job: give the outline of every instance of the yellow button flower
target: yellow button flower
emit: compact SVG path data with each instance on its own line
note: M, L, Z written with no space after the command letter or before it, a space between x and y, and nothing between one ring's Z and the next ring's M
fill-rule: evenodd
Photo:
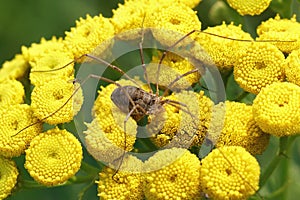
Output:
M296 50L293 50L289 55L286 60L287 61L287 65L285 69L285 73L288 80L288 81L293 83L299 86L300 86L300 53L300 49Z
M143 27L143 22L144 16L148 15L146 11L149 6L150 1L148 0L125 0L123 4L118 4L118 8L112 11L114 16L110 19L115 29L115 32L118 33L129 31L130 35L126 33L127 34L121 34L120 36L124 39L134 39L139 36L138 32L135 32L134 29L138 29Z
M0 107L2 107L6 105L20 104L23 103L23 100L25 93L23 85L19 81L15 80L8 80L4 82L0 82Z
M210 35L203 33L199 33L196 39L211 57L214 62L219 69L227 69L232 68L237 59L237 53L232 52L237 52L249 45L249 42L233 40L234 39L253 40L250 34L243 31L241 25L237 26L232 23L227 26L224 21L221 25L213 27L209 27L205 30L203 32L211 33L217 35L223 36L226 38L217 37L219 36Z
M65 182L76 173L79 169L81 164L82 156L82 148L80 142L69 132L56 128L43 133L42 133L37 136L31 141L30 146L26 151L25 162L25 167L28 171L31 176L38 182L44 185L51 186L61 184Z
M182 145L188 147L191 145L201 145L205 137L207 129L210 125L211 111L213 106L213 102L209 98L205 96L203 90L199 93L191 92L187 91L183 91L180 93L175 93L165 98L171 100L178 101L182 104L186 105L187 107L183 106L179 106L179 109L171 105L165 104L166 115L162 130L157 134L153 135L153 140L155 144L161 147L166 145L172 142L175 146Z
M156 153L151 157L144 163L144 170L146 170L145 179L144 189L145 197L150 200L165 199L198 199L201 195L201 191L199 179L200 177L200 161L196 156L185 149L175 148L161 150Z
M266 148L269 142L269 134L264 133L259 127L256 123L252 114L252 106L243 103L226 101L225 106L225 120L223 129L220 136L217 140L216 147L220 147L225 145L228 146L241 146L245 148L249 152L252 154L261 154Z
M116 169L119 165L119 162L124 152L125 138L124 134L123 129L115 127L113 126L117 124L103 124L103 129L100 128L99 120L106 121L105 118L99 118L94 119L91 124L87 124L88 129L84 132L85 136L86 147L88 151L96 160L114 165ZM129 127L127 128L126 143L126 150L129 151L133 149L133 145L135 141L136 137L135 138L136 130L136 124L134 129L127 125L125 125ZM124 117L126 115L120 115Z
M237 62L234 67L234 78L239 85L245 90L252 93L257 94L259 93L261 89L275 82L279 82L284 80L284 69L286 64L284 56L282 52L278 50L275 46L269 43L264 43L254 42L248 46L246 50L239 53Z
M166 56L162 62L162 65L160 66L159 81L159 85L166 87L180 75L181 75L194 69L196 68L190 63L190 62L188 58L183 58L180 56L174 53L169 52ZM178 89L185 89L189 87L194 83L198 82L200 77L200 73L193 73L189 75L182 78L173 85L171 89L177 88ZM156 83L157 81L157 70L162 54L160 51L157 56L153 56L152 59L152 63L148 65L146 69L149 81L152 83Z
M74 58L77 58L83 55L91 52L99 45L103 42L113 37L114 32L114 28L110 21L106 18L101 15L92 17L88 14L85 19L81 18L76 21L76 27L72 27L69 32L65 32L66 36L64 40L64 44L68 47L69 51L73 53ZM104 50L108 46L104 44L105 48L103 49L98 49L100 55L100 51Z
M42 128L40 122L30 127L27 126L37 122L38 120L33 116L33 112L30 106L26 104L15 104L17 105L6 106L0 108L0 155L7 157L13 157L21 155L28 146L30 142L36 135L40 133Z
M116 175L114 170L108 167L104 168L102 172L99 173L99 181L95 181L98 185L98 196L102 199L113 199L128 200L126 199L135 200L142 200L143 198L142 184L143 178L141 174L139 173L142 168L142 161L133 156L129 156L124 158L124 159L119 172Z
M72 98L72 95L79 86L79 84L74 84L65 80L57 79L48 82L42 85L35 87L32 92L31 97L31 105L35 116L41 120L47 123L52 124L56 124L68 122L72 120L74 115L79 111L83 102L82 90L80 88Z
M54 52L58 53L59 52L67 53L69 54L68 58L69 57L72 55L71 52L69 52L67 48L63 42L63 39L61 38L52 37L51 40L47 40L44 38L41 39L40 43L34 43L29 47L22 46L22 55L24 56L25 60L29 62L31 65L33 64L41 58L46 56L50 53L54 53Z
M300 133L300 114L299 110L300 106L300 87L292 83L285 82L283 83L275 83L265 88L258 94L253 103L253 115L255 120L261 129L265 132L278 136L285 136L292 135Z
M64 66L69 63L73 60L72 56L68 53L64 52L58 52L52 51L48 53L44 53L44 55L40 58L34 62L31 63L31 67L32 67L29 78L32 84L36 86L42 85L46 83L55 79L62 79L67 81L75 79L74 78L74 64L72 63L65 67ZM54 70L57 69L59 70ZM53 70L55 71L50 71Z
M4 199L11 194L12 189L14 188L17 182L17 178L19 173L15 163L14 161L0 156L0 195L0 199Z
M245 15L249 15L253 16L254 15L258 15L262 13L263 11L267 9L271 2L271 0L250 0L246 1L242 0L227 0L228 4L233 8L240 14L243 16Z
M204 158L201 161L200 174L200 178L201 186L203 190L209 197L209 198L218 200L225 199L246 199L253 194L258 190L259 186L260 167L256 159L242 147L236 146L226 146L215 149Z
M290 19L281 19L278 13L274 19L271 18L266 21L261 23L262 24L257 27L257 34L260 36L256 39L259 40L274 40L277 42L272 42L272 44L278 47L282 52L289 53L293 50L298 49L300 48L300 23L296 21L296 15L295 15ZM294 41L292 42L284 42L285 41Z
M29 66L23 55L19 54L17 54L12 60L4 62L1 69L0 70L0 82L3 82L9 79L19 79L25 76L25 74L27 71L29 67Z
M154 36L162 45L169 46L175 43L181 38L188 33L193 30L201 30L201 23L198 18L196 11L194 11L186 5L174 2L175 3L169 3L159 4L148 9L146 13L150 13L146 16L145 25L147 27L152 27L156 29L151 30ZM195 35L191 35L191 38L195 38ZM181 44L185 44L182 41Z

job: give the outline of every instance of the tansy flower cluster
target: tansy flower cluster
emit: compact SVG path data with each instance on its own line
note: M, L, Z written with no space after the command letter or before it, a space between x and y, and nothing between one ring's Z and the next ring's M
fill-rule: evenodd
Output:
M206 197L213 199L246 199L258 192L261 171L260 166L254 155L263 154L268 145L270 137L287 137L300 134L299 114L300 102L300 79L299 75L300 53L300 24L293 15L290 19L283 19L278 15L263 22L256 29L259 38L255 39L235 22L225 23L212 27L202 28L203 24L199 19L202 14L193 9L199 4L201 0L125 0L124 4L119 4L110 19L101 15L80 17L63 37L42 38L39 43L34 43L27 47L23 46L20 53L11 60L5 62L0 70L0 199L4 199L12 193L15 187L21 187L29 181L19 173L14 160L25 154L24 167L35 182L36 186L58 186L84 182L97 184L98 198L105 199L199 199ZM142 47L144 36L147 32L151 34L155 47L164 47L150 50L138 49L144 76L113 80L95 75L81 81L76 78L76 63L96 61L108 65L103 58L95 58L107 51L113 54L114 42L118 39L125 42L138 40L137 47ZM101 85L93 102L92 110L82 110L91 113L92 120L88 121L80 112L84 100L81 86L91 78L108 81L110 84ZM257 1L228 0L228 4L242 15L258 15L269 7L271 0ZM217 77L211 77L211 82L203 83L214 69L213 62L221 75L219 81L225 84L224 93L230 90L230 74L234 75L232 80L241 93L232 101L219 98L219 90L209 89L217 84ZM112 100L113 91L119 89L126 95L119 100L127 102L134 109L124 112ZM83 123L78 133L88 152L96 161L90 164L83 161L83 153L81 144L76 137L75 125ZM148 95L142 96L137 92L133 94L125 91L124 86L130 86L142 89ZM117 57L108 67L124 76L122 62L119 70ZM136 120L133 116L134 111L142 111L142 120ZM209 146L209 150L203 158L201 151L205 146ZM146 102L154 104L147 110L141 106ZM253 100L244 99L250 92ZM79 113L80 122L73 118ZM160 109L160 113L155 113L156 109Z

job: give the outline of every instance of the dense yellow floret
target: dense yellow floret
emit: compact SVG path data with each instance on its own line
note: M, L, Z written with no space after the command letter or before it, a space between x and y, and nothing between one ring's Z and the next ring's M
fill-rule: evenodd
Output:
M216 144L217 147L226 146L241 146L245 148L249 152L252 154L261 154L266 148L269 142L269 134L264 133L257 125L252 114L252 106L243 103L226 101L225 106L225 119L224 126Z
M252 39L250 34L243 31L241 25L237 26L232 23L227 26L224 21L221 25L217 26L208 28L201 33L197 36L197 40L211 57L214 62L219 69L227 69L232 68L237 59L237 53L232 52L237 52L244 48L246 48L249 43ZM249 40L247 41L239 41L234 39ZM205 34L205 32L214 34L216 35ZM215 36L217 35L222 36L222 37Z
M248 152L242 147L236 146L226 146L215 149L210 153L205 158L201 160L200 175L200 180L203 191L207 194L209 198L217 200L230 199L235 200L242 199L246 199L253 194L258 190L259 186L260 167L256 159Z
M271 0L250 0L246 1L242 0L227 0L228 4L233 8L240 14L244 16L245 15L249 15L253 16L254 15L258 15L262 13L263 11L267 9L271 2Z
M73 59L71 55L68 53L64 52L60 52L50 51L52 52L45 53L43 57L40 58L31 64L32 69L31 70L29 79L30 79L31 84L38 86L46 84L51 81L55 79L62 79L68 81L73 80L74 78L74 63L69 64Z
M272 44L278 47L282 52L289 53L293 50L298 49L300 48L300 23L296 21L296 15L295 15L290 19L281 19L279 15L277 14L275 18L271 18L266 21L261 23L262 24L257 27L257 34L260 36L256 39L259 40L274 40L277 42L272 42Z
M274 83L270 85L265 88L258 94L253 103L253 115L256 122L263 131L277 136L285 136L292 135L300 133L300 114L299 110L300 106L300 87L292 83L285 82L283 83Z
M148 15L145 21L145 27L151 27L156 28L151 31L155 38L163 45L168 46L172 45L185 35L190 32L194 30L201 30L201 23L198 18L196 11L194 11L186 5L175 2L171 4L166 3L157 5L149 8L148 13L152 14ZM191 38L195 38L195 35L191 35ZM182 44L185 42L183 41L180 43Z
M257 94L259 93L261 89L275 82L279 82L284 80L284 69L286 64L284 56L282 52L278 50L275 46L269 43L265 43L253 42L246 50L242 52L238 55L238 59L234 67L234 78L239 85L245 90L252 93Z
M25 59L23 55L17 54L12 60L4 62L1 69L0 70L0 82L3 82L9 79L19 79L25 76L26 73L29 67L29 65L27 61Z
M4 199L11 194L12 189L14 188L17 182L17 178L19 173L15 163L14 161L0 156L0 198L1 200Z
M77 88L81 86L78 84L74 84L65 80L57 79L52 80L40 86L36 86L32 92L31 97L31 101L32 108L36 117L45 122L51 124L56 124L63 123L71 121L80 109L83 102L82 90ZM77 92L72 96L75 91Z
M97 46L101 44L101 48L97 48L97 54L99 54L106 49L109 45L103 45L105 41L113 37L114 33L114 28L109 19L102 16L102 15L91 17L90 15L86 15L86 19L81 18L76 21L76 27L72 27L69 32L65 32L66 36L64 40L64 44L68 47L69 51L73 53L74 58L78 58L83 55L91 52L96 49Z
M61 184L65 182L76 173L79 169L81 164L82 156L82 148L80 142L69 132L56 128L48 131L37 136L31 141L30 146L26 151L25 163L25 167L28 171L31 176L38 182L44 185L51 186Z
M293 50L289 55L286 60L287 61L287 65L285 69L285 73L288 81L293 83L299 86L300 86L300 49L296 49L298 50Z
M15 104L17 105L6 106L0 108L0 155L7 157L13 157L21 155L28 146L30 142L34 137L40 133L42 128L40 123L38 121L33 115L33 112L30 106L26 104ZM31 124L36 123L35 126Z
M201 145L201 144L205 137L207 129L210 125L211 111L213 106L213 102L209 98L205 96L203 90L199 93L191 92L187 91L183 91L180 93L174 93L170 96L165 98L179 102L181 105L174 106L167 104L165 104L166 113L165 120L160 120L163 126L159 133L152 135L154 141L156 145L161 146L169 145L177 147L188 147L191 145ZM154 119L157 117L153 115Z
M174 53L169 52L163 60L160 66L159 77L158 81L159 85L166 87L179 76L194 69L196 69L189 60L188 58L184 58ZM182 78L178 81L170 88L168 89L173 89L175 88L180 89L184 89L189 87L194 83L198 82L200 77L200 73L196 72ZM152 57L152 63L148 65L146 69L148 78L151 83L156 83L157 81L157 71L159 63L161 59L162 53L158 53L158 55Z
M71 52L69 52L69 51L63 42L63 39L61 38L52 37L51 40L47 40L44 38L41 39L40 43L32 43L30 47L28 47L22 46L22 54L26 61L30 63L30 65L32 65L38 61L40 59L46 56L46 58L48 54L63 53L69 54L68 55L68 57L72 56Z
M23 103L24 99L25 93L23 85L19 81L15 80L8 80L4 82L0 82L0 107L2 107L6 105L20 104Z
M201 195L201 191L199 179L200 177L200 161L196 156L185 149L177 148L171 148L162 150L156 153L151 157L144 163L144 168L146 171L145 175L145 180L144 189L145 197L150 200L165 199L198 199Z
M116 199L125 200L129 199L136 200L143 200L143 195L142 186L143 178L141 174L139 173L142 169L142 161L133 156L126 156L123 161L120 169L115 175L115 170L108 167L104 168L102 172L99 173L99 181L95 181L98 185L98 196L102 199Z

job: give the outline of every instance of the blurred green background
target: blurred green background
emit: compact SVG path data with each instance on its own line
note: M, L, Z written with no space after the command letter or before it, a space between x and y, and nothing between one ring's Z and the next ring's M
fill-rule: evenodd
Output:
M16 53L20 53L21 45L29 46L34 42L38 43L42 37L49 39L53 36L64 36L64 32L69 30L75 24L75 20L88 14L95 15L101 13L106 17L112 17L111 10L117 7L118 2L124 2L115 0L58 0L47 1L27 0L9 0L11 1L0 0L0 65L6 60L12 59ZM255 37L255 29L262 21L275 16L277 11L284 17L291 17L292 13L296 13L298 21L300 21L300 3L296 0L273 0L271 6L265 12L258 16L250 17L251 16L241 17L223 1L211 0L203 0L201 4L197 7L199 17L202 22L203 28L214 25L219 24L223 21L229 22L233 21L237 24L243 23L243 28ZM297 138L289 153L283 160L267 183L265 188L261 191L262 195L274 192L273 196L268 196L267 199L297 199L300 195L300 139ZM8 200L39 199L50 200L77 199L78 192L87 184L80 184L76 185L51 188L26 189L15 192ZM271 142L266 152L261 156L257 156L263 166L269 163L274 154L278 151L278 138L272 138ZM96 183L92 188L88 190L83 199L97 199ZM239 90L238 86L233 86L227 95L230 96L235 90ZM23 161L21 157L17 162L20 166Z

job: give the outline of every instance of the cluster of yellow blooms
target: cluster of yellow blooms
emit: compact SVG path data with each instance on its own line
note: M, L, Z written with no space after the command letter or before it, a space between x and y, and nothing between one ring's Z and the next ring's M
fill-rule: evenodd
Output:
M257 29L258 37L256 41L240 27L233 24L210 27L201 32L201 23L196 13L192 8L199 4L201 0L125 0L125 3L114 10L112 18L105 18L101 14L93 17L89 15L76 21L76 26L65 33L65 38L42 39L40 43L22 48L22 54L17 54L13 60L5 62L0 71L0 199L7 198L17 183L18 171L12 158L25 153L25 167L36 182L48 186L63 184L80 169L82 158L82 146L74 135L66 130L59 129L57 125L70 122L79 111L83 102L83 95L79 84L74 82L74 60L82 62L82 55L91 52L100 44L118 34L138 28L155 28L152 32L154 38L162 45L168 47L193 30L199 30L189 36L199 43L212 59L221 72L233 70L235 81L246 91L257 95L252 105L228 101L216 104L202 92L179 90L195 84L200 80L200 73L193 73L179 80L174 86L175 91L161 98L174 103L164 104L164 116L149 116L147 121L153 123L163 121L160 131L151 133L151 141L159 148L164 148L143 161L134 156L123 153L124 151L136 151L135 144L137 137L137 122L131 118L124 123L127 113L123 113L111 100L112 92L120 85L141 86L145 91L149 91L148 85L137 79L131 80L120 80L116 83L100 88L92 112L94 118L92 122L86 124L85 139L87 150L95 159L109 164L99 173L98 188L98 197L105 199L191 199L198 199L205 195L213 199L245 199L256 193L259 188L260 167L254 156L263 153L269 142L270 134L281 137L300 134L300 75L300 24L294 16L290 19L280 19L279 15L261 24ZM178 76L195 69L189 60L173 53L167 53L162 61L163 52L158 52L152 59L152 65L147 66L148 80L154 84L158 81L161 89L167 86ZM256 1L227 0L241 15L257 15L268 7L270 0ZM207 135L214 143L215 149L201 160L187 149L192 146L200 147ZM21 82L22 78L28 78L33 86L30 105L24 102L25 91ZM129 40L140 36L138 31L122 35L122 39ZM56 127L43 132L42 123L52 124ZM158 80L156 73L160 61L162 65ZM102 50L108 48L110 44L106 44ZM164 34L158 30L164 28ZM274 42L264 42L270 39ZM196 59L200 57L195 54Z

